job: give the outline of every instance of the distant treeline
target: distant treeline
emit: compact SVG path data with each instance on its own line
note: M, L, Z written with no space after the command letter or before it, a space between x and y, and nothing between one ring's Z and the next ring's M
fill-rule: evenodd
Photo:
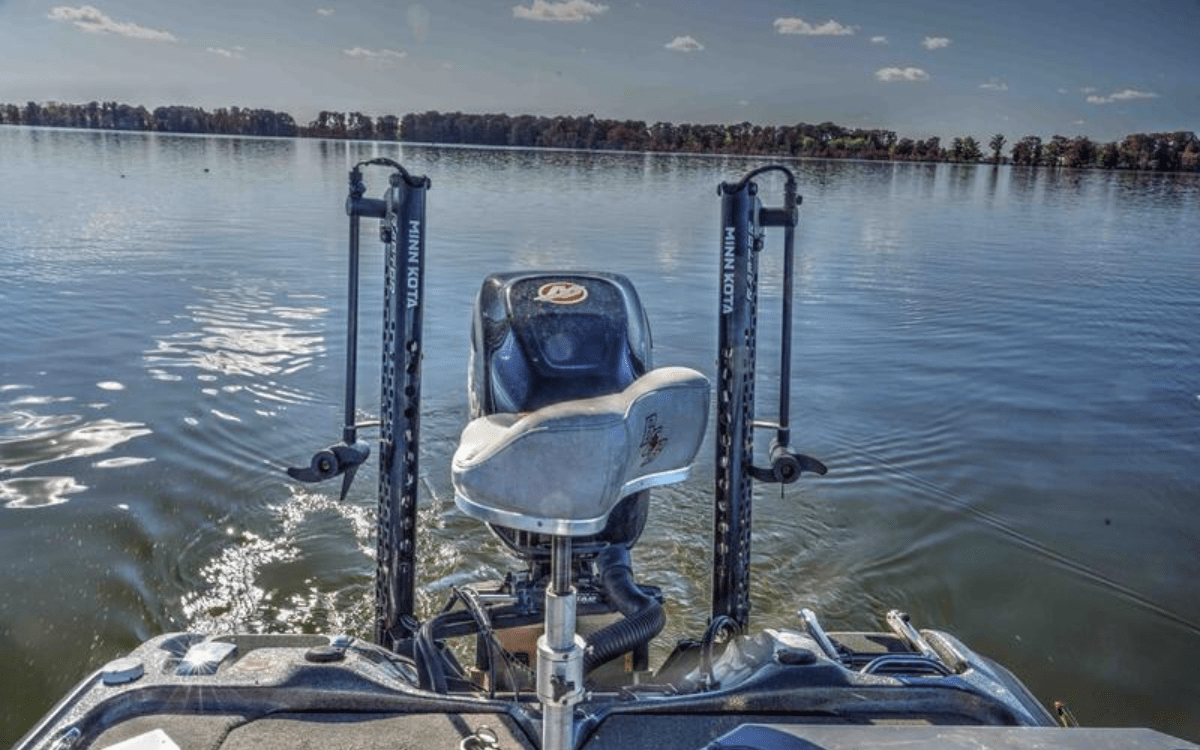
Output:
M848 129L830 122L781 126L653 123L599 119L592 115L547 117L527 115L442 113L370 116L357 112L346 113L323 111L307 125L298 125L290 114L261 109L221 108L211 112L192 106L166 106L149 110L115 102L72 104L30 102L24 105L0 104L0 124L178 133L303 137L547 148L737 154L791 157L849 158L878 160L1012 163L1012 165L1200 172L1200 139L1191 131L1128 135L1119 142L1097 143L1081 135L1073 138L1056 135L1045 141L1037 136L1026 136L1015 142L1005 156L1006 136L996 133L984 146L971 136L956 138L946 147L938 137L923 139L899 138L893 131L878 129Z
M290 114L263 109L220 108L210 112L194 106L166 106L148 110L144 107L112 102L93 102L86 104L38 103L30 102L24 105L0 104L0 124L114 130L143 131L173 133L335 138L371 140L399 140L399 117L383 116L376 119L357 113L321 112L317 119L305 126L298 125Z

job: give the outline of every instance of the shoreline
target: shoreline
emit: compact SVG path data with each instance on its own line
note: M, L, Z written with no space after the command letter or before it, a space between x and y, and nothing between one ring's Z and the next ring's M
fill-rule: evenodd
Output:
M947 149L937 136L917 141L883 129L850 129L831 123L780 126L653 123L599 119L591 115L580 117L426 112L372 117L356 112L346 113L323 111L308 125L299 125L290 114L262 109L219 108L211 112L192 106L159 107L153 110L114 102L75 104L29 102L23 106L0 103L0 125L48 129L214 136L317 139L486 148L523 148L610 153L681 154L779 159L821 158L825 159L923 163L946 163L1184 173L1200 173L1200 139L1191 131L1128 135L1119 142L1099 144L1081 135L1075 138L1026 136L1010 144L1004 134L996 133L985 146L971 137L955 138Z

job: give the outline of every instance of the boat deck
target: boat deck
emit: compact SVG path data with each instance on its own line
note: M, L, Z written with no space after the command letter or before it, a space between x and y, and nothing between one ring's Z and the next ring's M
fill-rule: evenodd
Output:
M918 747L936 750L1029 750L1033 748L1061 748L1065 750L1185 750L1196 746L1147 729L979 727L884 724L852 726L817 723L780 723L780 717L688 715L616 715L602 722L582 746L583 750L611 750L685 748L776 750L846 750L879 747ZM417 750L466 747L462 742L484 726L494 733L495 745L477 744L478 750L537 750L518 725L504 714L445 714L373 715L337 713L312 715L284 714L250 720L237 716L192 716L180 715L141 717L120 723L101 734L90 747L100 750L126 743L118 750L170 750L172 744L182 750Z

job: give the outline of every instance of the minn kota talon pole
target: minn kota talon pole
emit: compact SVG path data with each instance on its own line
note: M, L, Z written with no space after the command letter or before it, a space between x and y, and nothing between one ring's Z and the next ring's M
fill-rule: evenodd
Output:
M794 174L785 167L774 165L753 170L736 183L721 183L718 192L722 199L715 494L714 499L714 548L712 621L728 616L744 630L748 624L751 524L752 480L785 484L796 481L804 471L826 474L826 468L819 460L791 451L789 414L790 402L791 326L794 265L794 229L798 222L797 206L801 203ZM758 286L758 253L764 248L765 227L784 227L784 269L780 355L780 400L776 422L755 422L754 413ZM784 202L780 208L764 208L757 196L758 186L752 178L771 170L785 174ZM776 428L770 447L768 468L753 466L754 427Z
M306 468L288 468L288 474L301 482L317 482L343 474L341 498L345 498L357 469L369 457L370 447L357 437L358 428L380 426L380 476L376 602L377 608L376 641L390 648L415 629L415 543L420 402L420 362L422 354L422 325L425 237L425 198L431 183L427 177L410 175L399 163L384 157L357 162L350 172L346 211L349 218L349 266L347 296L346 368L342 441L315 454ZM358 422L356 413L360 218L380 218L380 238L385 247L384 329L380 421ZM381 199L364 198L363 166L390 166L389 187Z

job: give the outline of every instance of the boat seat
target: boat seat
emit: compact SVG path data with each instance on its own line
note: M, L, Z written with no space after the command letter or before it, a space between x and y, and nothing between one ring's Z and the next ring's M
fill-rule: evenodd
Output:
M456 505L468 515L491 524L542 534L581 536L602 532L608 515L624 496L651 487L685 480L704 435L709 407L709 382L704 375L684 367L664 367L647 372L620 393L553 404L525 414L493 414L473 420L465 428L451 465Z

